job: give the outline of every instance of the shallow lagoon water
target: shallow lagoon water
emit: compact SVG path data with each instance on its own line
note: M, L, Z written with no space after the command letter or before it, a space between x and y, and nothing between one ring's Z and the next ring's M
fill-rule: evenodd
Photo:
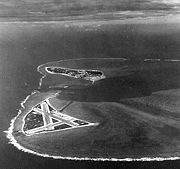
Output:
M178 100L173 99L174 94L169 96L169 98L165 97L167 93L162 92L158 93L154 93L150 96L151 92L161 90L174 89L179 87L179 64L180 60L163 60L145 60L137 62L126 59L118 58L115 59L111 58L93 59L84 59L64 60L57 62L52 62L38 66L38 71L44 75L41 79L40 88L45 85L46 87L50 86L51 88L37 92L28 97L23 106L24 108L17 117L12 121L8 136L12 141L13 144L24 151L43 156L61 159L92 160L111 160L115 161L138 160L156 160L177 159L179 155L179 146L178 142L179 138L179 112L173 108L176 107L178 110ZM56 65L81 69L86 68L88 69L94 66L104 72L105 78L97 84L92 82L92 87L87 87L83 79L75 79L69 77L67 82L67 77L60 75L54 75L47 73L46 66L54 66ZM43 123L49 124L48 131L45 127L35 128L31 130L23 131L23 124L28 124L23 120L31 111L40 112L49 112L48 118L44 113L46 119ZM61 130L55 130L54 125L50 118L60 118L60 120L66 124L70 125L69 128ZM68 119L72 119L76 118L87 122L85 126L78 126L70 120L67 122L67 116L71 115ZM54 113L48 108L44 110L45 107L53 107L57 110L61 110L65 101L69 105L63 111ZM83 91L71 88L71 85L86 86L87 90ZM56 88L52 88L51 84L56 85L62 85L61 89ZM71 89L67 89L62 90L63 86L70 85ZM174 86L166 85L169 80ZM85 93L87 98L82 97L82 93ZM167 71L166 76L160 74ZM126 65L125 72L121 69ZM149 87L145 85L147 82L142 80L147 80ZM176 101L173 106L169 103ZM175 90L170 90L169 93L173 93ZM109 66L110 63L114 63L113 66ZM151 99L155 100L151 105ZM163 107L167 105L167 110ZM140 95L145 97L138 98ZM50 93L54 90L54 94ZM175 91L179 93L179 89ZM80 82L77 85L77 80ZM72 94L75 97L72 99ZM71 104L68 103L70 100Z
M1 131L7 130L11 119L17 115L20 104L31 92L37 89L39 84L39 80L41 76L37 71L37 66L47 62L60 60L62 59L75 58L118 57L116 58L122 57L134 59L145 58L162 58L179 59L179 48L180 40L179 23L159 23L152 21L152 23L126 24L103 24L95 23L84 26L75 24L74 26L70 26L67 23L64 27L62 23L22 23L2 23L0 27L1 31L0 36L0 55L1 63L0 67L1 71L1 95ZM1 153L8 158L4 158L2 164L10 165L9 168L13 164L18 168L17 158L24 161L27 157L36 160L44 160L38 157L34 157L28 154L22 153L12 146L7 144L8 141L4 134L1 138ZM27 166L27 163L22 165Z

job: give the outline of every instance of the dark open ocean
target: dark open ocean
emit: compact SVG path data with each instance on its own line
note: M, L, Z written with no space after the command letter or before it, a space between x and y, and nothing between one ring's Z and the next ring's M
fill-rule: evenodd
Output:
M144 59L148 58L153 59L157 58L176 59L180 59L180 21L170 15L167 20L163 17L155 18L135 19L119 21L81 21L79 24L78 21L68 22L1 22L0 25L0 108L0 130L1 134L0 141L0 169L26 169L65 168L110 168L110 165L129 168L133 166L133 162L125 163L118 162L113 164L110 162L92 162L84 161L80 162L76 161L58 160L49 159L22 152L12 145L8 144L8 140L3 132L8 129L11 119L16 116L21 106L20 103L32 92L38 88L39 82L41 75L36 69L40 65L44 63L63 59L78 58L110 58L108 57L117 58ZM150 166L163 168L168 165L172 168L179 164L180 161L175 161L169 162L165 161L163 162L136 162L140 168Z

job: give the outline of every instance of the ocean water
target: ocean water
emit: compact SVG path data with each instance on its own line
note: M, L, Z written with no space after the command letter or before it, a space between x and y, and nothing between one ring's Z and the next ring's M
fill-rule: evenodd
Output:
M41 76L37 71L37 66L47 62L74 58L107 58L111 57L116 58L144 59L154 59L158 58L175 59L180 59L180 52L179 48L180 44L180 23L172 18L167 21L163 22L163 17L156 19L151 18L147 19L125 21L121 22L117 21L91 21L78 23L78 21L68 22L4 22L0 23L0 118L0 130L1 134L0 141L0 168L25 168L29 169L42 168L46 168L47 164L58 168L62 166L70 167L73 163L82 167L90 165L85 162L80 163L49 159L39 157L29 154L20 151L11 145L8 144L8 140L3 132L8 129L11 119L16 116L21 105L20 104L29 94L38 88L39 80Z

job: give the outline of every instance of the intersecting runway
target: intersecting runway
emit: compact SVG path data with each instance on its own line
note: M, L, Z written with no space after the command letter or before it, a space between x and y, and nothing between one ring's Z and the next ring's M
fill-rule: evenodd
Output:
M37 125L35 124L33 124L33 129L31 124L31 128L29 130L27 127L23 129L23 132L28 135L38 134L44 132L42 133L49 132L54 132L58 130L64 130L81 127L91 126L95 126L99 123L93 123L83 120L77 118L64 114L61 112L56 110L50 103L48 99L46 99L46 100L37 105L33 107L32 111L26 115L25 119L24 120L24 126L28 126L27 122L28 123L36 123L40 122L40 119L38 122L38 118L32 118L30 121L27 115L33 112L33 116L35 116L34 114L37 114L42 116L43 125L37 127ZM69 104L68 102L67 105Z

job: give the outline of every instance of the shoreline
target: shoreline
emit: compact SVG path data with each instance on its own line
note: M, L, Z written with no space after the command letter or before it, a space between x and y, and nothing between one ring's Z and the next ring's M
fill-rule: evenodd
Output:
M23 115L22 109L20 109L18 115L11 120L11 123L9 128L6 132L7 135L6 135L9 140L9 143L13 145L19 149L19 150L30 153L36 155L44 157L49 157L55 159L59 159L76 160L82 160L105 161L158 161L171 160L175 160L180 159L180 157L176 156L172 157L151 157L132 158L98 158L82 157L84 158L79 157L61 156L44 153L40 153L33 150L27 148L27 147L20 143L18 141L15 137L13 133L14 129L16 128L15 124L17 119L21 116ZM22 108L25 109L26 107L27 102L29 102L33 96L38 94L35 92L28 96L21 104Z

